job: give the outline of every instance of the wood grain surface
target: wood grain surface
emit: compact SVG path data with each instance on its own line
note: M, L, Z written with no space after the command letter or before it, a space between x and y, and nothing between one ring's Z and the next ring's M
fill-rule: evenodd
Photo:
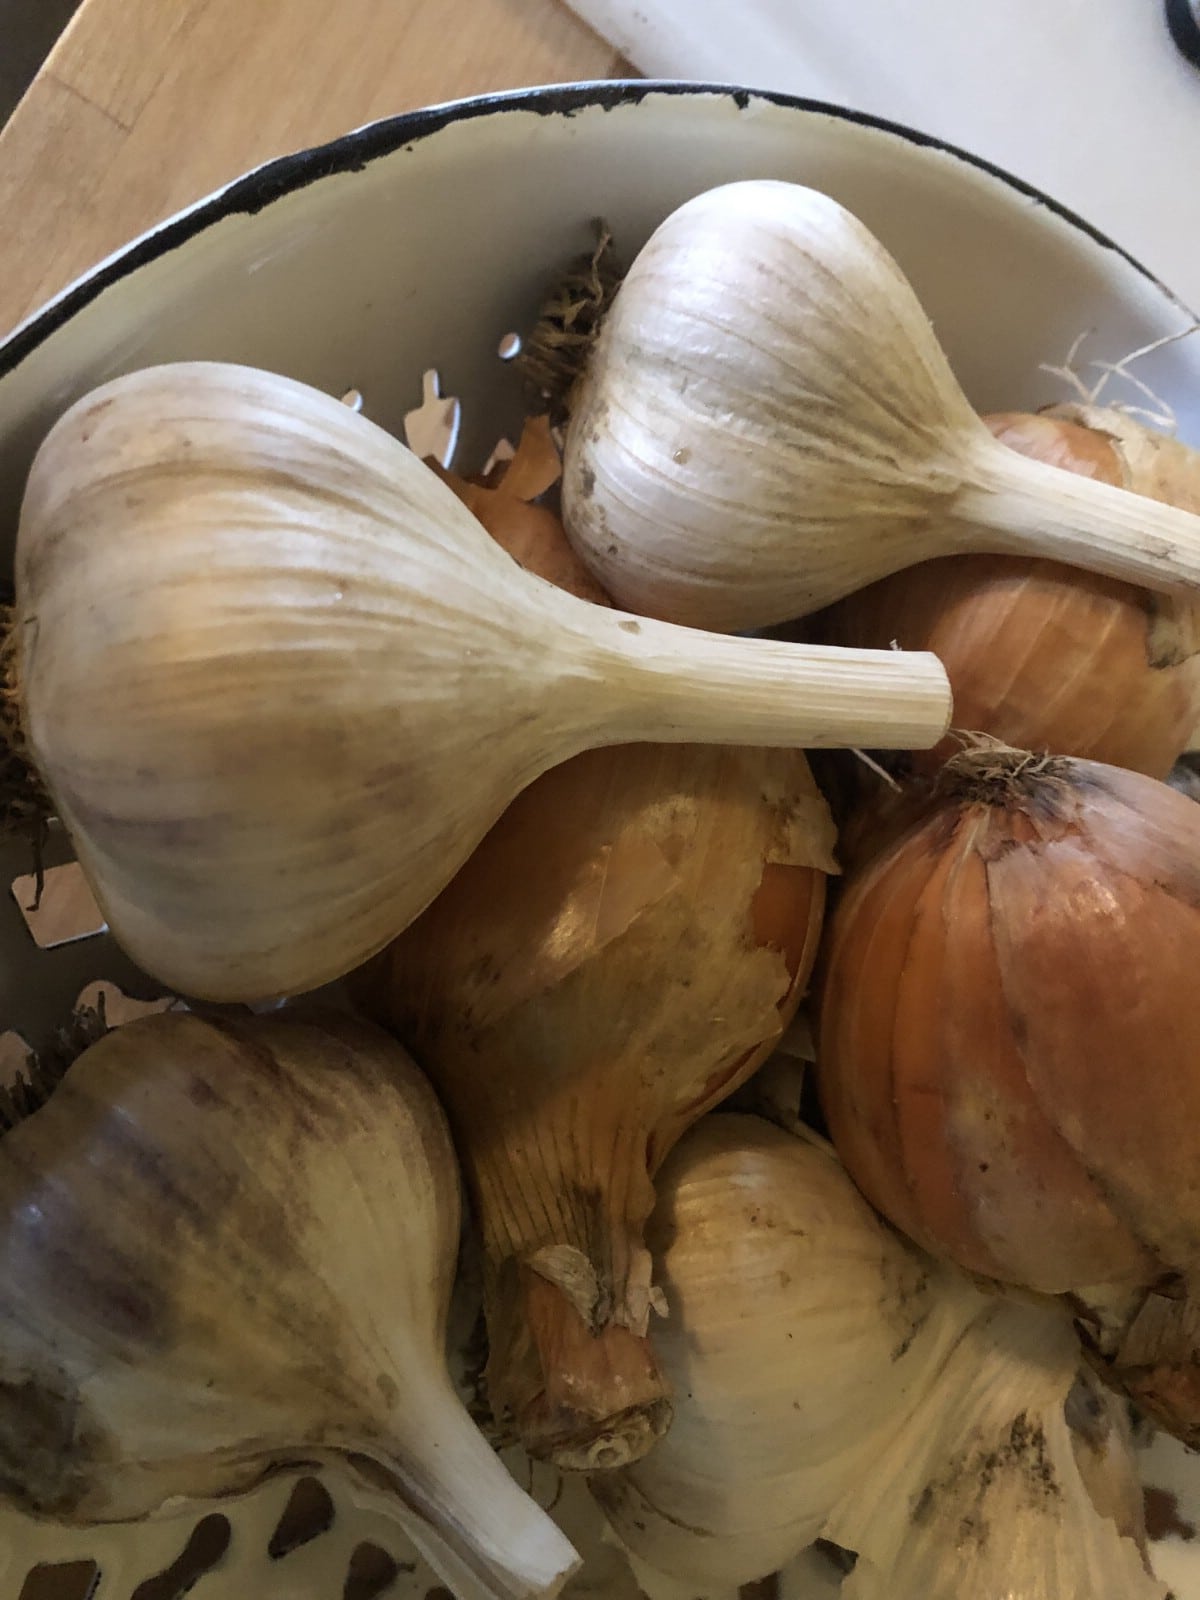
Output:
M0 337L101 258L160 220L263 160L330 138L378 117L487 90L625 75L627 64L556 0L276 0L86 0L0 135L0 213L6 218L3 272L0 276Z

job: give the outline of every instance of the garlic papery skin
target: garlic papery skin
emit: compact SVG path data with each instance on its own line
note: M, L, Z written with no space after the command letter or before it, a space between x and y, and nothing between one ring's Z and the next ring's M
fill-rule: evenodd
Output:
M1200 990L1194 980L1194 951L1200 935L1200 812L1189 798L1148 777L1103 764L983 746L948 762L928 811L851 873L830 924L819 1004L818 1079L831 1134L850 1175L878 1208L926 1248L973 1271L1040 1292L1058 1293L1099 1284L1145 1287L1172 1273L1189 1273L1200 1258L1200 1202L1195 1183L1200 1105Z
M397 440L328 396L277 375L214 363L152 368L114 381L75 404L42 444L25 490L16 555L17 696L26 740L113 932L133 959L172 990L214 1000L259 999L310 989L366 960L406 926L444 886L513 796L546 768L588 747L639 740L722 743L924 745L942 736L951 711L944 672L936 660L707 636L640 620L569 596L520 570L440 481Z
M1200 1297L1194 1277L1166 1281L1142 1293L1121 1295L1105 1288L1087 1289L1072 1297L1080 1329L1097 1371L1114 1390L1131 1398L1141 1413L1193 1450L1200 1448Z
M1097 1506L1079 1469L1065 1409L1079 1366L1080 1350L1061 1306L1018 1303L997 1297L986 1306L949 1353L934 1384L911 1415L864 1463L862 1474L824 1525L823 1536L857 1552L858 1562L841 1587L842 1600L1115 1600L1168 1600L1166 1589L1149 1571L1137 1538L1124 1531L1125 1519L1109 1505Z
M150 1517L175 1497L206 1499L247 1489L278 1467L337 1459L385 1494L396 1520L463 1600L553 1595L577 1562L573 1550L496 1459L453 1392L443 1341L460 1228L457 1176L449 1134L433 1093L397 1044L354 1019L213 1021L177 1013L136 1021L109 1034L76 1061L47 1102L0 1141L0 1492L27 1513L78 1526Z
M756 179L713 189L685 203L662 223L634 262L610 309L573 401L564 457L563 506L569 536L618 605L695 626L731 630L766 626L811 612L899 568L941 555L971 552L1046 556L1157 589L1194 592L1200 577L1200 519L1176 509L1145 504L1119 489L1074 479L1003 449L984 428L961 392L914 292L881 245L858 220L829 197L798 185Z
M484 1244L489 1402L532 1453L571 1469L613 1468L646 1453L670 1420L670 1397L647 1337L657 1296L642 1231L654 1202L653 1175L682 1132L747 1078L775 1044L804 991L817 952L828 874L836 871L833 822L802 755L792 751L639 745L586 753L542 776L514 802L449 887L354 985L367 1012L394 1029L428 1073L447 1108Z
M641 1563L708 1594L772 1573L817 1538L838 1501L861 1479L889 1436L938 1378L942 1362L987 1301L969 1282L943 1272L880 1221L861 1199L829 1148L751 1117L717 1113L698 1124L679 1145L658 1178L658 1204L649 1232L668 1312L653 1330L656 1350L675 1391L675 1416L670 1432L645 1459L618 1473L594 1476L592 1488L618 1537Z

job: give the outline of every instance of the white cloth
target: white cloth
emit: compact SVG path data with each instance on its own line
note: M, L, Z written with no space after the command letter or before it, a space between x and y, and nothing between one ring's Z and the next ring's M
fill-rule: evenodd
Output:
M967 149L1005 168L1070 207L1127 249L1193 308L1200 312L1200 71L1175 50L1161 0L571 0L575 10L650 76L726 82L823 99L894 120Z

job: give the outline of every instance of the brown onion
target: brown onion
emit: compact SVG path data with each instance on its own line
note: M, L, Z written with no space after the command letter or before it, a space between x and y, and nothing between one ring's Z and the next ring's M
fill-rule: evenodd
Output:
M448 889L357 981L363 1004L417 1050L451 1116L484 1239L489 1398L498 1417L515 1425L529 1451L569 1467L610 1467L638 1458L670 1422L668 1390L646 1336L653 1294L642 1230L653 1204L652 1175L688 1125L741 1084L770 1050L799 1003L817 949L834 838L833 822L801 752L635 745L585 754L541 776L511 807ZM553 510L509 496L501 542L537 575L573 588L582 569ZM543 489L555 474L523 472L541 437L527 429L517 456L494 492L471 485L483 523L496 535L495 508L514 484Z
M820 1090L833 1138L850 1173L875 1205L919 1242L971 1271L1054 1293L1097 1284L1146 1284L1200 1262L1200 987L1194 974L1200 939L1200 811L1184 796L1154 780L1109 766L1066 758L1036 758L1002 749L968 751L947 764L940 795L923 819L853 874L834 916L819 1011Z
M1200 623L1195 603L1153 595L1130 584L1045 560L995 555L963 555L929 561L882 579L826 611L815 637L832 644L930 649L943 660L952 684L955 726L985 732L1016 746L1087 757L1163 777L1189 741L1200 716ZM997 438L1028 456L1194 510L1200 509L1200 475L1163 471L1160 445L1185 448L1139 429L1150 442L1140 454L1097 429L1101 413L1089 413L1093 426L1044 415L1002 414L985 419ZM913 757L917 771L934 771L955 748L945 739L933 750Z
M572 1468L621 1465L643 1453L670 1421L666 1387L645 1336L654 1293L643 1230L653 1205L652 1175L685 1128L744 1081L773 1046L803 993L819 937L834 829L801 753L639 745L582 755L538 779L509 809L452 884L361 979L364 1004L408 1043L430 1076L450 1116L484 1239L490 1355L487 1389L496 1415L514 1421L528 1450Z

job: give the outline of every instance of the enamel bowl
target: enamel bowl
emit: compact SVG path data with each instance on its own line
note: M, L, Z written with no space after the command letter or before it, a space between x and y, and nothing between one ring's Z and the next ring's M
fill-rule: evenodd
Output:
M928 310L958 378L979 410L1033 408L1079 391L1045 368L1073 364L1076 385L1104 384L1103 399L1173 413L1181 438L1200 444L1200 339L1167 343L1140 356L1127 375L1110 370L1133 353L1184 332L1195 317L1117 245L1021 181L915 132L816 103L723 88L634 82L533 90L439 107L379 123L257 170L126 247L49 304L0 346L0 538L7 570L23 482L36 446L65 406L102 381L144 365L180 359L225 359L274 369L338 395L357 388L371 418L403 436L406 416L421 406L423 374L438 372L442 394L463 402L457 462L473 469L521 417L520 387L499 353L531 326L540 297L560 266L592 245L594 219L602 217L627 261L667 212L693 194L730 179L773 176L823 188L855 212L894 254ZM46 909L31 917L28 883L0 901L0 1065L8 1030L40 1037L88 983L101 978L144 1000L155 992L103 935L71 870L65 840L52 840ZM392 1549L389 1533L342 1497L333 1528L292 1560L268 1561L263 1551L291 1490L286 1480L225 1513L233 1528L194 1591L203 1600L248 1593L337 1600L351 1552L366 1538ZM135 1536L61 1536L6 1517L0 1525L0 1593L20 1594L22 1573L37 1561L97 1561L102 1595L115 1597L177 1557L199 1516L190 1508ZM1144 1461L1148 1481L1179 1498L1175 1532L1156 1545L1156 1565L1181 1600L1200 1600L1200 1569L1183 1534L1200 1504L1200 1476L1182 1454L1158 1444ZM582 1592L634 1594L607 1553L590 1560ZM831 1575L808 1569L785 1577L784 1592L836 1593ZM569 1530L593 1550L585 1499L568 1495ZM421 1594L437 1580L419 1564L387 1592ZM0 851L6 885L29 869L22 850Z

